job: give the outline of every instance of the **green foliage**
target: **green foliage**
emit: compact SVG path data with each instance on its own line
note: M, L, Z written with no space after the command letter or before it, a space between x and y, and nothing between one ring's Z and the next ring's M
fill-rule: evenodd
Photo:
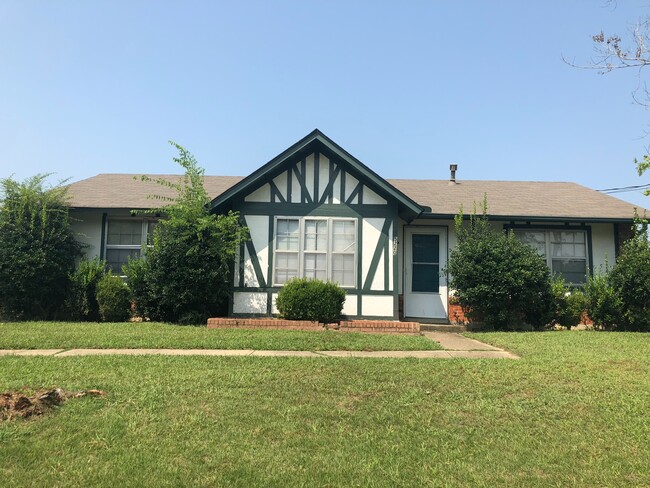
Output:
M292 320L310 320L325 323L337 322L340 318L346 295L345 290L335 283L316 280L295 278L288 281L278 293L276 304L281 317Z
M587 309L587 300L584 293L580 290L571 287L566 284L564 279L560 276L554 276L551 280L551 285L553 300L553 306L554 314L552 323L556 325L560 325L569 329L581 323L583 314Z
M595 274L592 276L588 276L585 288L585 293L587 306L586 308L589 318L594 322L594 326L606 330L611 330L616 328L621 322L621 318L623 315L623 304L617 291L610 282L608 274Z
M621 252L608 278L611 286L616 291L622 305L622 314L619 325L626 330L650 331L650 244L647 238L647 222L637 220L634 227L635 231L634 237L624 243L621 248Z
M85 258L79 262L75 271L69 275L71 284L68 295L65 301L65 316L71 320L84 321L100 321L100 315L96 295L98 282L103 278L106 273L106 262L95 258L92 261Z
M131 262L125 269L139 313L151 319L177 323L203 323L211 316L217 316L225 314L230 291L232 265L241 242L248 237L248 229L240 224L239 214L233 212L223 215L211 214L209 210L210 199L203 185L204 171L191 154L179 145L172 142L180 156L173 159L185 169L185 176L177 182L160 179L152 180L161 185L175 189L178 194L174 199L153 196L168 204L147 212L163 213L166 217L155 227L152 247L144 251L145 260L136 264ZM150 180L147 176L142 180Z
M552 318L552 295L549 270L543 259L530 247L516 239L515 235L496 231L490 228L486 213L486 202L483 203L483 216L471 215L468 223L464 226L462 210L455 218L458 243L450 255L449 263L446 270L451 276L451 285L456 300L466 310L469 318L500 329L518 327L525 323L537 327L547 324Z
M130 316L130 292L128 286L120 277L112 275L111 270L101 278L97 284L97 291L96 298L101 319L106 322L125 322Z
M45 187L45 181L48 175L37 175L21 183L9 178L0 180L3 197L0 203L0 316L10 319L52 319L60 312L69 289L69 276L74 270L75 260L81 253L81 249L74 236L70 226L66 196L66 188L61 186Z

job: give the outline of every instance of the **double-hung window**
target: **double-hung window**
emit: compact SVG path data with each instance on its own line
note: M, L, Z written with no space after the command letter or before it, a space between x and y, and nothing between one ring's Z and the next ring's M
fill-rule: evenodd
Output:
M586 230L556 230L516 229L515 234L518 239L536 249L541 256L545 258L547 264L553 273L563 276L567 283L578 284L585 283L588 270L587 251L587 241Z
M122 275L122 266L128 263L129 259L136 259L140 257L142 250L142 246L151 243L155 222L142 219L131 218L127 219L109 219L107 223L105 254L107 266L118 275Z
M303 217L276 217L275 230L274 285L281 285L294 277L301 277L334 281L344 287L354 287L356 274L356 220L350 219Z

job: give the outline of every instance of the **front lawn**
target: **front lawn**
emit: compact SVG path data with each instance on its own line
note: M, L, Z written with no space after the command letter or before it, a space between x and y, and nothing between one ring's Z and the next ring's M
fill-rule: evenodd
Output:
M63 322L21 322L17 323L0 323L0 349L89 348L141 348L224 349L289 350L323 351L328 350L431 350L440 349L439 344L420 336L357 333L326 331L245 330L241 329L211 329L150 322L140 323L85 323Z
M108 396L72 399L44 418L0 423L0 479L9 486L502 486L650 486L650 334L561 332L557 333L493 333L472 336L522 354L521 360L454 360L227 357L0 357L0 390L59 386L71 391L92 388L104 389Z

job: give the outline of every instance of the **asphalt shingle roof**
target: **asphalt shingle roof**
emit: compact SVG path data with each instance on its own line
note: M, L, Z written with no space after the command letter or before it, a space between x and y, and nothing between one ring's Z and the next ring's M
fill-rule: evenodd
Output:
M460 180L455 184L445 180L423 180L387 179L388 182L419 204L431 208L431 213L441 215L455 215L462 204L465 213L471 213L475 201L478 205L483 202L483 196L487 193L488 215L507 217L545 217L599 219L631 219L634 212L634 205L574 183L562 182L488 181L480 180ZM136 209L156 207L162 203L147 197L151 195L174 196L174 191L154 183L141 182L139 175L127 174L101 174L69 185L70 204L75 208L117 208ZM244 178L236 176L206 176L204 182L207 192L213 199ZM149 175L153 178L164 178L171 181L178 181L183 176L175 175ZM639 209L639 213L643 215L644 209Z

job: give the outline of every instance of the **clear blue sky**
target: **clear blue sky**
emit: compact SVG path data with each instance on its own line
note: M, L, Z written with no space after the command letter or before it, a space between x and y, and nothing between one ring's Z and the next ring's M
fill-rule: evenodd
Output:
M573 181L596 189L650 182L637 176L632 160L646 152L650 114L632 102L631 93L638 84L638 72L624 70L606 75L571 68L562 62L561 56L587 63L593 52L591 36L599 31L625 33L631 22L650 13L647 0L619 2L615 7L601 0L531 2L525 1L238 1L3 1L0 5L0 178L12 175L18 179L49 171L74 181L100 173L179 173L167 140L173 139L193 152L209 175L246 175L317 127L384 177L445 179L451 162L459 164L459 179ZM650 197L625 192L619 197L650 208Z

